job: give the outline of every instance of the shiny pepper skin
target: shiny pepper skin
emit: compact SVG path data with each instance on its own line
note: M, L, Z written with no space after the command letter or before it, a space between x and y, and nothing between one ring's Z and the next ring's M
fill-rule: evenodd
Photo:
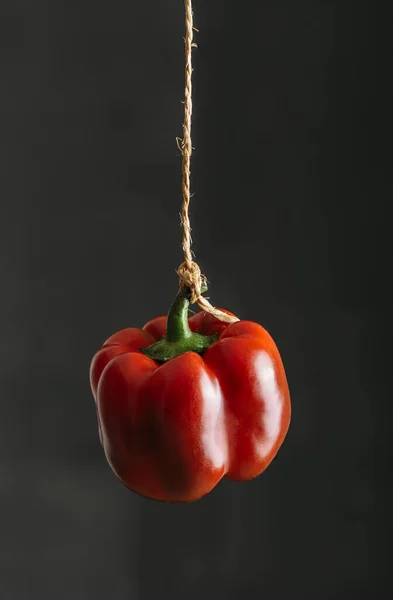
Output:
M115 474L128 488L145 497L166 502L189 502L199 499L211 491L224 476L235 481L247 481L261 474L273 460L285 437L290 423L291 410L289 389L280 354L272 338L264 328L254 322L240 321L228 325L201 311L188 320L190 329L206 336L218 335L217 341L213 342L202 355L191 351L183 353L161 364L140 352L165 335L167 317L159 317L152 320L141 329L131 328L120 331L108 339L93 359L90 372L91 387L96 403L100 438L108 461Z

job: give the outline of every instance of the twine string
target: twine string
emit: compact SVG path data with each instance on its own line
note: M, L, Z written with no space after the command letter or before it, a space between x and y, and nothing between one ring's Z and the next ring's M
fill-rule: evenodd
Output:
M193 41L194 26L193 19L192 0L184 0L186 32L185 39L185 86L184 109L183 140L176 140L182 154L182 184L183 200L181 212L182 232L182 245L184 257L184 261L177 270L180 286L189 288L191 295L190 301L199 305L201 309L222 321L229 323L237 322L239 319L220 310L211 305L207 298L203 297L201 290L206 283L206 277L202 275L198 264L193 260L191 230L189 214L190 196L190 170L191 156L193 151L191 134L192 118L192 48L196 46Z

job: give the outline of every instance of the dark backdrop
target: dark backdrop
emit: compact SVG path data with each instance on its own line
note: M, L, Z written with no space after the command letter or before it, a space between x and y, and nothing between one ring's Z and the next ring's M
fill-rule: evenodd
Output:
M180 262L180 159L174 138L181 135L183 82L183 3L178 1L0 0L1 285L0 520L0 597L5 600L71 600L239 599L371 599L389 598L393 585L387 575L390 514L388 480L391 385L391 218L387 208L392 200L390 98L392 8L339 0L195 1L198 49L195 53L195 100L192 221L196 256L211 282L211 300L245 318L261 322L275 337L285 362L293 400L293 426L281 451L268 472L246 485L224 481L207 498L188 506L164 505L141 499L125 489L108 469L99 443L88 377L90 357L105 338L124 326L139 325L166 310L177 285L175 270Z

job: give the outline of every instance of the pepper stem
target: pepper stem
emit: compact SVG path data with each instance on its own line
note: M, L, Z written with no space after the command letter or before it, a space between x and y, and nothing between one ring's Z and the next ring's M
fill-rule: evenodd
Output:
M213 343L217 340L218 335L210 336L205 336L191 331L188 321L188 311L190 303L190 290L186 288L181 288L177 294L168 312L166 336L150 346L141 350L141 352L156 361L161 363L169 360L186 352L194 352L201 354ZM202 292L206 291L208 287L203 287Z
M169 310L167 319L166 340L172 343L176 343L191 337L192 333L189 326L188 319L188 311L190 303L190 293L188 289L183 287L179 291L174 300Z

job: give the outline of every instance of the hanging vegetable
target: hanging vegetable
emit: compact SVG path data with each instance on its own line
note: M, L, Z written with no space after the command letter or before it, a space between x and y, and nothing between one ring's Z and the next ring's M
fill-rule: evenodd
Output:
M272 338L264 328L253 322L241 321L231 313L214 308L202 294L208 289L197 264L192 260L189 216L192 100L191 89L193 30L191 0L185 0L186 14L186 74L184 135L181 145L183 160L183 201L182 214L184 263L179 267L180 289L166 317L155 318L141 329L131 328L122 330L108 339L94 357L90 368L90 380L97 411L100 438L108 461L116 476L129 488L142 496L165 502L188 502L196 500L209 493L224 476L236 481L245 481L260 475L272 461L284 439L289 427L291 410L289 390L280 354ZM189 302L198 304L202 311L188 319Z

